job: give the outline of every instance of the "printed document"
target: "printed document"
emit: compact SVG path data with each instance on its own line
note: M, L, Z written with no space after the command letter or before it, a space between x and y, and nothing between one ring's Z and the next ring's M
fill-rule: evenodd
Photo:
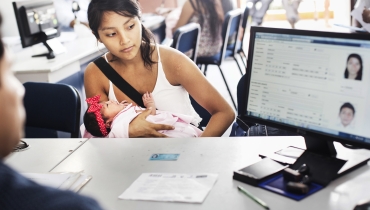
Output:
M215 183L219 175L215 174L200 173L198 174L183 174L161 173L143 173L134 183L119 196L120 199L133 200L167 201L174 202L202 203L209 192Z

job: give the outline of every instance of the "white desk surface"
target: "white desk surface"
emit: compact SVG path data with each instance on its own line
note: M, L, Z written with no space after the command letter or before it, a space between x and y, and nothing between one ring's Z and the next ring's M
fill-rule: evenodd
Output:
M267 150L272 152L291 145L305 148L303 138L299 137L249 137L247 138L220 138L174 139L167 138L163 139L90 139L81 147L55 168L53 172L84 170L86 174L92 175L93 179L80 191L82 194L91 196L98 200L105 209L201 209L264 209L249 198L237 190L237 186L241 185L268 204L271 209L338 209L338 193L333 196L333 192L339 185L343 188L348 181L358 176L370 178L370 172L368 164L348 174L333 181L329 186L299 202L290 199L274 193L233 180L233 171L244 167L260 160L258 156L259 152ZM119 200L118 196L134 182L141 174L147 172L188 173L219 173L218 181L202 204L196 204L161 202ZM155 153L176 153L180 154L178 161L149 161L150 156ZM362 196L370 197L363 193ZM353 194L362 195L358 192ZM368 189L370 184L367 181Z
M23 151L11 153L5 160L5 163L9 165L13 168L20 172L47 173L82 145L87 139L78 138L70 139L23 139L26 143L30 145L29 149Z
M55 83L81 70L79 66L97 57L107 51L103 44L97 42L96 38L91 33L91 36L80 38L64 43L67 52L58 55L53 59L48 60L46 57L31 57L33 53L31 46L22 50L15 55L15 59L11 68L17 78L23 83L27 81L46 82Z

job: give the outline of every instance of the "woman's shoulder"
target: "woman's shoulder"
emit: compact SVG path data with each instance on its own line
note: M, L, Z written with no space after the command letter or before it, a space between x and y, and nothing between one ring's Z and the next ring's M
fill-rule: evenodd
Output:
M185 59L186 59L186 56L181 52L171 47L160 45L159 44L158 50L159 48L159 53L161 58L161 62L164 63L173 63L180 62Z
M105 61L105 60L103 56L96 59L96 60L92 61L89 63L88 64L85 70L84 74L90 76L101 77L102 74L103 76L103 73L96 63L95 62L98 59L103 59L104 63Z

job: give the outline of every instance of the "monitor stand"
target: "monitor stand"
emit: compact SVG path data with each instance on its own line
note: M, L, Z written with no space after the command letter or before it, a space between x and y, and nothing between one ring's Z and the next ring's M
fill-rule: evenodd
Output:
M332 157L343 160L346 160L346 162L342 168L338 171L336 178L340 177L364 165L369 161L370 157L370 151L364 150L354 150L346 148L340 146L336 149L333 142L321 139L319 139L309 136L304 136L307 150L291 146L282 149L273 153L262 153L258 155L263 158L267 157L283 164L293 165L298 157L305 151L309 151L310 152L328 157Z
M55 57L54 53L52 49L47 42L47 35L43 32L41 33L40 34L40 39L46 48L47 48L48 52L46 53L39 54L35 55L32 55L32 57L41 57L46 56L47 59L54 59Z

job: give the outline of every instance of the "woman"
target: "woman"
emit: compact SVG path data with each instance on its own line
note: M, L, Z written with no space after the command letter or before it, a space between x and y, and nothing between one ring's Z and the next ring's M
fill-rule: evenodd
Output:
M201 119L191 105L188 93L203 107L209 112L212 116L202 136L221 136L227 129L234 119L235 114L230 106L207 80L192 61L179 51L163 46L156 46L152 34L141 24L139 6L136 0L107 0L103 1L97 0L92 0L89 6L88 13L89 25L96 38L105 45L108 51L102 58L126 81L141 94L152 92L154 100L159 110L175 112L194 116L194 125L198 126ZM101 95L100 101L114 100L119 101L126 100L130 103L137 104L123 92L111 83L96 64L92 62L88 66L85 72L84 84L87 98L97 95ZM156 130L170 130L174 127L166 125L152 124L144 119L151 113L149 109L133 119L129 126L129 137L152 136L165 137Z
M176 25L172 31L175 32L179 27L187 24L192 22L199 23L201 27L201 35L200 37L197 55L199 57L208 56L212 56L216 54L220 51L222 44L222 38L221 34L222 26L224 18L224 14L220 0L187 0L184 4L181 13L180 17Z
M348 79L357 80L362 80L362 70L363 68L362 63L362 59L360 55L356 54L350 54L347 59L347 66L345 70L344 77L344 78Z

